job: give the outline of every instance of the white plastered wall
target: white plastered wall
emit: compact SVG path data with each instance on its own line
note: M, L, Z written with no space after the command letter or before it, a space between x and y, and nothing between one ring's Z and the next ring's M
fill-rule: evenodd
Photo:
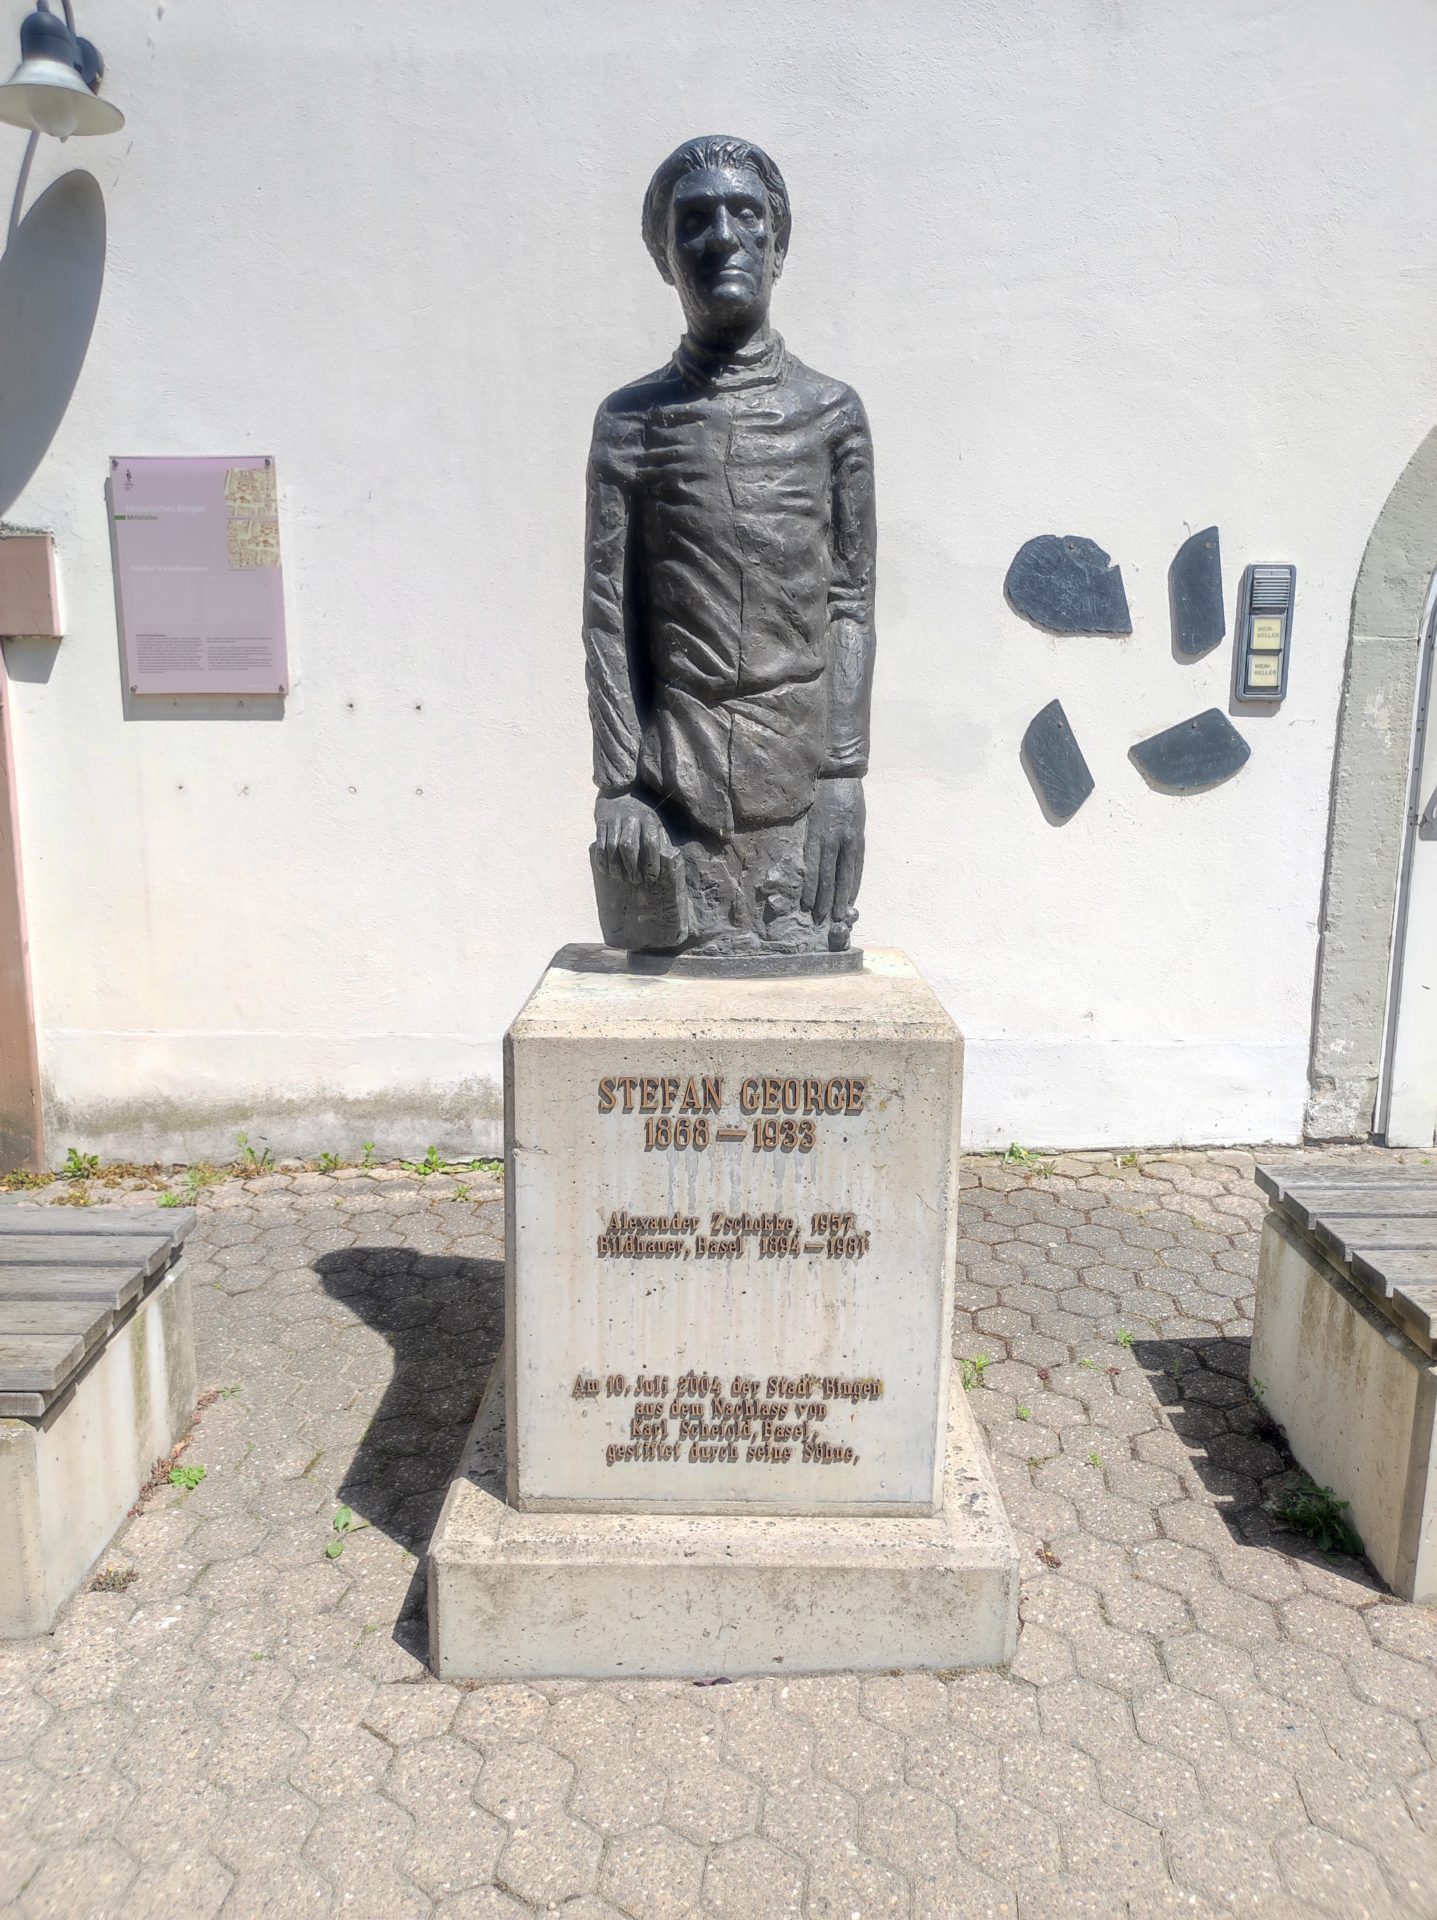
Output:
M108 209L108 268L89 355L53 444L8 517L57 532L69 631L52 659L19 648L16 730L36 991L54 1151L220 1152L242 1127L282 1148L492 1144L502 1031L554 948L596 934L586 863L591 797L578 624L584 455L597 399L672 350L678 311L640 245L638 206L652 166L684 136L719 129L759 139L786 170L796 227L774 317L798 354L859 388L874 426L880 489L879 657L861 937L909 949L968 1035L967 1129L974 1145L1293 1139L1301 1126L1334 727L1352 584L1377 509L1436 412L1436 13L1426 0L888 0L884 1L490 0L479 7L89 0L80 23L101 45L130 126L115 139L43 148L28 203L69 167L92 168ZM294 688L282 707L123 707L102 485L111 453L277 455ZM1189 530L1219 524L1230 606L1245 561L1295 560L1299 584L1289 698L1277 714L1238 719L1253 759L1228 785L1187 799L1151 792L1126 756L1135 740L1227 698L1231 647L1184 666L1170 652L1166 568ZM1124 565L1132 639L1048 637L1006 608L1001 582L1016 547L1037 532L1088 534ZM1061 696L1098 786L1063 829L1046 824L1017 759L1024 725ZM0 128L0 180L8 195L24 137Z

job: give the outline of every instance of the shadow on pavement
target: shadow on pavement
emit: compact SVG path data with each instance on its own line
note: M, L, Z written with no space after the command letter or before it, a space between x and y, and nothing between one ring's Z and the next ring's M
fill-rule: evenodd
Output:
M337 1492L357 1516L419 1557L394 1637L422 1658L426 1652L424 1553L477 1409L480 1393L503 1342L503 1261L425 1254L402 1246L347 1249L324 1253L313 1263L326 1291L388 1340L393 1353L393 1374Z
M1188 1447L1193 1466L1234 1540L1244 1545L1269 1548L1294 1561L1303 1561L1384 1593L1385 1585L1363 1557L1325 1551L1278 1519L1274 1510L1302 1476L1282 1430L1265 1410L1249 1381L1250 1342L1245 1338L1135 1339L1131 1351L1146 1373L1176 1435Z

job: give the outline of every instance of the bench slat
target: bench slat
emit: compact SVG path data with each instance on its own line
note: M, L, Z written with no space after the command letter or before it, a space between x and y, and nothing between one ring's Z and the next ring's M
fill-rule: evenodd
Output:
M155 1272L168 1262L171 1241L148 1231L133 1235L96 1234L54 1232L35 1234L9 1234L0 1239L0 1274L17 1266L33 1267L38 1265L111 1267L140 1265L147 1275Z
M86 1348L84 1341L73 1336L9 1336L0 1332L0 1392L52 1391L71 1375L84 1359Z
M5 1336L67 1335L81 1338L87 1348L108 1331L115 1318L115 1310L103 1300L73 1297L68 1299L23 1300L7 1298L0 1307L0 1324Z
M1353 1265L1367 1267L1380 1280L1387 1284L1437 1282L1437 1250L1407 1249L1374 1250L1373 1261L1369 1262L1366 1255L1359 1248L1353 1255Z
M1384 1251L1437 1251L1437 1222L1405 1219L1392 1220L1324 1214L1314 1216L1308 1225L1319 1242L1340 1249L1345 1260L1358 1251L1370 1259Z
M1437 1190L1389 1192L1370 1189L1340 1189L1311 1187L1284 1194L1282 1202L1285 1210L1305 1221L1317 1217L1340 1216L1351 1221L1430 1220L1437 1239Z
M1262 1190L1271 1192L1276 1185L1293 1185L1308 1182L1331 1186L1378 1185L1397 1187L1430 1183L1433 1169L1411 1166L1353 1165L1347 1166L1335 1164L1322 1157L1298 1158L1273 1166L1257 1165L1253 1175Z
M14 1301L36 1302L57 1299L85 1299L106 1302L115 1310L137 1297L144 1285L146 1276L139 1263L131 1262L127 1267L84 1267L68 1268L41 1264L23 1267L0 1267L0 1329L4 1326L8 1303Z
M177 1245L182 1243L197 1222L196 1209L181 1208L93 1206L84 1208L50 1206L0 1207L0 1264L5 1259L5 1243L11 1235L56 1234L64 1235L163 1234Z

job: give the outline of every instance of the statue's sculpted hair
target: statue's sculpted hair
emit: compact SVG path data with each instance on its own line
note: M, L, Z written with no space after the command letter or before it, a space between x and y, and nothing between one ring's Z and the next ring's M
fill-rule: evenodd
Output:
M669 219L674 188L685 174L706 169L751 169L761 181L768 198L777 251L781 257L787 253L791 228L791 211L787 189L779 168L761 148L750 142L730 136L708 135L686 142L661 163L648 186L643 205L642 228L645 245L666 279L669 275L668 257Z

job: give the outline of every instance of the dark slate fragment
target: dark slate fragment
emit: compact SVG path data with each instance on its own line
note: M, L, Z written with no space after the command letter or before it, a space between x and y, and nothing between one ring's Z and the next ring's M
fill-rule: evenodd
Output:
M1027 541L1013 558L1005 582L1005 594L1015 611L1036 624L1060 633L1131 634L1132 627L1121 571L1095 542L1080 536L1043 535Z
M1190 536L1177 551L1169 571L1170 603L1174 648L1179 657L1199 658L1220 644L1225 634L1225 617L1218 527L1212 526Z
M1135 745L1129 754L1152 786L1180 793L1201 791L1217 785L1239 771L1249 758L1251 749L1224 713L1213 707Z
M1094 790L1094 781L1059 700L1053 699L1030 720L1022 740L1021 755L1027 774L1041 795L1049 813L1059 825L1071 817Z

